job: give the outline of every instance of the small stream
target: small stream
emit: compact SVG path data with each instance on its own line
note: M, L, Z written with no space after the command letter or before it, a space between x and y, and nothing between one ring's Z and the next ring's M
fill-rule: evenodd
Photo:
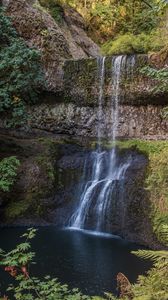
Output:
M141 247L133 243L123 240L116 236L105 234L96 235L96 232L87 231L59 230L51 226L49 227L43 227L39 228L36 238L32 241L32 247L36 254L36 265L32 265L31 270L34 275L42 278L46 275L50 275L53 277L57 277L61 283L67 283L70 288L78 288L84 293L90 295L103 295L104 292L114 292L117 296L116 285L116 276L118 272L124 273L132 283L135 282L139 274L143 274L150 268L151 264L147 261L140 259L131 253L132 250L140 249ZM0 228L0 248L7 250L13 249L17 243L21 241L18 237L27 230L26 229L17 227L13 228ZM2 295L7 285L11 279L7 273L0 269L0 288Z

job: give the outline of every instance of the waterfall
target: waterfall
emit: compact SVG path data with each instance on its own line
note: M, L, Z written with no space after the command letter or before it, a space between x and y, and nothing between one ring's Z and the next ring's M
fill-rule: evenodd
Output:
M105 70L105 57L97 58L98 78L99 89L98 100L98 145L97 150L92 152L86 161L85 164L80 200L78 205L70 219L69 224L71 228L81 229L90 228L96 231L110 231L110 225L108 221L108 215L115 205L117 207L116 200L120 207L119 211L119 215L122 226L124 226L125 211L124 206L124 188L125 174L131 163L131 157L127 157L122 163L118 161L115 144L118 130L119 106L121 93L120 88L121 78L123 74L128 74L133 75L134 57L129 57L121 55L122 56L116 56L112 58L111 69L112 86L111 107L110 105L111 113L111 122L110 139L113 143L113 147L111 151L103 150L102 145L102 131L103 109L104 92ZM87 169L91 161L91 171ZM118 190L118 197L116 198L116 190Z
M112 108L112 112L111 116L112 120L112 126L111 130L112 134L111 139L112 137L112 141L115 141L116 137L118 124L119 106L120 90L120 86L121 72L125 67L126 60L126 56L117 56L112 59L112 84L113 88L112 93L112 99L111 104Z
M98 143L99 147L100 147L102 132L102 120L103 112L102 108L104 95L103 90L104 85L105 71L105 57L98 57L97 60L98 78L99 93L98 96Z

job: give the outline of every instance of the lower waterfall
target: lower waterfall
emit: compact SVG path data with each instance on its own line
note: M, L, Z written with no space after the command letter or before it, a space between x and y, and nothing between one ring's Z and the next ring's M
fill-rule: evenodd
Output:
M132 76L133 75L134 57L129 57L121 55L112 58L111 67L111 80L112 84L111 107L110 105L111 113L111 128L109 133L112 144L112 149L109 151L103 149L102 142L103 133L102 128L103 107L104 95L105 67L105 57L97 58L98 78L99 89L98 102L99 104L98 115L97 150L93 151L87 159L86 158L83 174L83 178L80 190L80 200L69 221L69 227L76 229L91 229L100 232L110 232L109 214L113 214L117 206L118 208L121 226L124 226L125 214L124 197L125 179L127 171L131 163L132 159L131 155L126 157L120 162L118 158L118 153L116 149L116 140L118 128L119 105L121 93L120 88L121 76L128 74Z

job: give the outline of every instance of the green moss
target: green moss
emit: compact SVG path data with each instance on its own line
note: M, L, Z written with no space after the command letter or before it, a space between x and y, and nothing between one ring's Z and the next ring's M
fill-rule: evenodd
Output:
M36 161L41 168L42 168L44 172L50 180L54 181L55 176L54 175L54 170L53 165L49 158L48 158L44 155L38 155L40 156L36 157Z
M102 144L103 147L107 149L110 149L116 146L120 149L126 149L133 148L138 150L149 156L153 154L158 154L162 152L166 148L168 152L168 142L166 141L151 141L135 139L131 139L133 140L126 140L113 142L105 140ZM96 143L95 141L93 142L92 143L92 147L94 147Z
M44 208L40 200L42 196L43 198L45 190L44 192L41 187L40 191L38 186L34 187L33 187L25 196L23 200L19 201L16 200L10 201L5 209L5 217L7 220L11 220L11 221L21 217L26 217L30 215L31 217L33 216L37 217L38 216L43 216L44 212Z
M7 220L12 220L22 216L25 215L25 214L28 210L30 206L30 204L26 199L23 201L11 201L7 207L6 206L5 212L5 216Z
M71 61L73 60L67 61L64 65L64 84L66 88L65 87L64 94L64 99L67 103L71 102L76 103L81 105L85 105L92 106L95 102L97 98L94 96L96 95L98 86L97 85L97 60L95 59L82 59L78 61ZM74 88L75 86L75 90L78 94L78 97L74 97ZM85 95L84 99L83 100L83 95ZM73 81L73 85L72 87L72 83Z

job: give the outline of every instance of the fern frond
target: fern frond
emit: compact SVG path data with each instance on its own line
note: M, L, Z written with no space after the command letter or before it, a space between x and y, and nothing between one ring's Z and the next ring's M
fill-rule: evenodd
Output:
M117 298L115 296L110 293L104 293L106 297L107 300L117 300Z
M168 260L168 251L164 250L157 251L149 250L139 250L137 251L133 251L132 253L139 257L143 258L144 259L149 259L155 262L159 261L161 258L161 260L165 259Z

